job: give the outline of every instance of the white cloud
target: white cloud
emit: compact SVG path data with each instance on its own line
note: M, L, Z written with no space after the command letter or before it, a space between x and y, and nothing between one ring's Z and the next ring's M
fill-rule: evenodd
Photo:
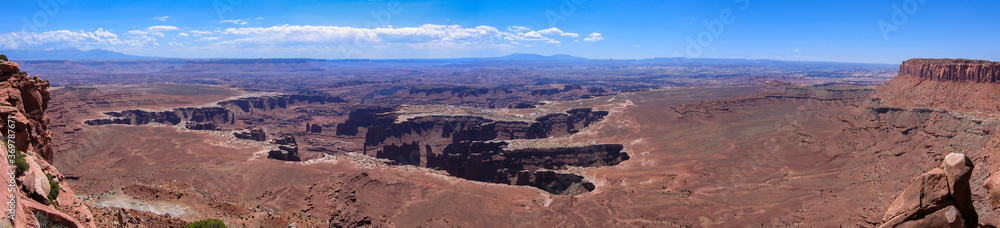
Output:
M555 35L571 37L577 37L580 35L576 33L570 33L564 32L557 28L553 27L548 29L543 30L539 30L538 33L546 35Z
M332 26L308 26L286 25L268 27L230 28L221 32L222 34L242 36L244 38L228 41L223 44L253 44L266 45L289 44L338 44L358 46L364 46L373 45L377 46L394 45L401 45L412 48L454 48L488 46L505 35L495 28L488 26L479 26L472 28L467 28L457 25L439 25L427 24L417 27L389 28L376 28L372 29Z
M239 25L246 25L248 21L240 19L235 19L233 20L222 20L218 22L221 23L231 23Z
M189 30L191 31L187 31L194 34L207 35L212 35L213 33L209 31Z
M532 30L530 28L522 26L509 26L508 25L507 30L515 32L520 32Z
M56 49L67 48L90 49L129 45L136 46L142 46L155 43L155 40L151 40L141 37L130 37L126 39L122 39L116 34L102 28L100 28L92 32L63 30L48 31L39 33L29 32L17 32L0 34L0 48L5 49Z
M131 30L127 32L127 34L140 36L144 36L153 35L161 37L165 37L164 31L170 31L179 30L179 28L175 26L170 26L161 25L157 26L151 26L147 28L144 30Z
M152 32L157 32L168 31L179 30L179 28L175 26L157 25L159 26L151 26L146 29L147 31Z
M161 17L153 17L154 20L162 21L166 21L169 17L170 16L163 16Z
M155 55L163 53L182 53L180 49L204 53L209 56L221 53L256 53L270 55L277 53L286 56L304 55L317 56L317 52L329 51L329 57L358 56L352 53L385 53L402 50L444 50L449 51L510 50L516 47L530 47L538 45L559 45L566 40L556 40L562 37L575 37L576 33L569 33L556 28L534 31L522 26L509 26L505 32L487 25L471 27L452 25L425 24L417 27L394 27L366 28L331 26L285 25L266 27L248 27L219 30L190 30L168 25L160 25L117 33L102 29L91 32L62 30L39 33L22 32L0 33L0 49L38 49L69 48L90 49L97 48ZM596 38L592 35L587 41ZM166 44L159 48L160 43Z
M584 41L594 42L599 41L604 39L600 33L591 33L588 38L584 38Z

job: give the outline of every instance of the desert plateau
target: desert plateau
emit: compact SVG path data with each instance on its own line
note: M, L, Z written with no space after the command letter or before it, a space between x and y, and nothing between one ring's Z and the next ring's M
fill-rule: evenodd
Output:
M0 152L8 162L0 192L0 227L811 227L997 227L1000 223L1000 60L996 50L995 3L907 0L845 3L742 0L699 2L510 1L210 1L147 1L108 3L42 0L37 3L14 3L6 10L15 23L0 30L0 131L5 145Z

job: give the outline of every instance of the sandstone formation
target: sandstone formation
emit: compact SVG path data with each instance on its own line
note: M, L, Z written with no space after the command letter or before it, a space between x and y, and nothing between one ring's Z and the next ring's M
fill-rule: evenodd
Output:
M0 148L0 156L10 159L11 165L4 165L12 175L0 175L0 180L17 188L0 188L0 202L4 202L4 210L0 211L0 227L30 227L45 223L56 225L75 227L93 227L93 218L88 207L82 202L64 182L64 178L54 166L50 165L53 157L51 146L51 134L47 128L49 119L45 112L49 101L48 81L20 73L16 62L0 62L0 75L0 116L5 124L0 124L0 130L4 137L4 146ZM22 172L15 172L14 157L23 157L27 168ZM52 193L58 191L58 197Z
M900 75L904 75L914 77L938 81L957 81L981 83L993 83L1000 82L1000 62L994 62L983 60L951 59L911 59L902 63L900 67Z
M13 74L19 72L19 66L16 62L8 61L0 61L0 74L4 75L5 77Z
M266 141L266 135L263 129L257 128L252 128L234 132L234 136L238 138L251 140L258 141Z
M982 60L948 59L913 59L903 62L900 66L899 75L879 87L879 93L873 96L880 105L902 108L918 108L944 110L955 112L970 113L975 115L993 117L1000 116L1000 100L996 99L1000 94L1000 62L994 62Z
M274 143L278 145L278 149L269 151L268 158L279 160L288 161L302 161L298 154L298 147L294 137L290 135L285 135L285 136L275 139Z
M287 108L291 105L303 103L317 103L321 104L332 103L342 103L347 101L340 98L326 95L308 95L297 94L293 95L283 95L256 97L247 97L218 102L219 105L235 113L241 114L246 113L253 113L255 110L260 111L266 111L280 108L283 109Z
M214 123L208 122L210 123L186 123L185 128L193 130L220 130L219 126L218 128Z
M554 172L550 170L564 169L570 166L591 167L615 165L629 158L628 154L621 152L623 145L613 144L560 148L506 150L507 143L490 140L537 139L570 135L604 118L608 111L595 111L589 108L572 109L562 113L553 113L536 118L535 122L497 121L475 116L420 116L396 123L397 114L388 109L360 109L351 113L345 123L338 125L338 134L357 134L359 128L364 128L366 153L375 157L389 159L393 164L412 165L445 170L452 176L486 182L534 186L555 194L567 193L572 194L593 190L593 185L585 182L581 176Z
M915 179L896 199L889 207L883 218L884 223L879 227L976 227L978 223L978 216L972 203L971 190L969 183L974 166L971 160L963 154L953 153L946 156L944 161L939 167L925 173Z
M109 118L96 119L84 121L87 125L93 125L117 124L136 125L143 125L153 123L157 123L173 125L179 124L183 122L224 124L232 122L234 119L231 114L227 109L220 107L202 107L198 108L192 107L186 107L165 111L128 110L119 112L109 112L105 113Z
M346 102L338 97L316 95L275 95L277 96L247 97L217 102L220 107L185 107L164 111L130 110L115 112L106 112L107 118L95 119L84 121L89 125L121 124L130 125L142 125L156 123L175 125L184 122L197 124L206 123L211 123L217 126L235 123L237 115L247 115L252 114L256 111L267 111L277 109L285 109L292 105L303 103L316 103L320 104Z

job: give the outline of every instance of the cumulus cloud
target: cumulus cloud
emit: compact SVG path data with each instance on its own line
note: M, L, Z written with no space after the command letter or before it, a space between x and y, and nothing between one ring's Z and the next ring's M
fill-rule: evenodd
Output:
M509 26L508 25L507 30L515 32L522 32L531 30L530 28L522 26Z
M4 49L33 49L74 48L89 49L130 44L141 45L149 43L143 39L120 39L118 35L102 28L100 28L92 32L63 30L48 31L39 33L31 32L17 32L0 34L0 46Z
M599 41L604 39L600 33L591 33L588 38L584 38L584 41L594 42Z
M177 50L175 49L161 49L159 40L165 42L163 48L177 47L187 50L209 50L213 53L238 51L248 53L257 50L266 50L270 53L285 53L290 56L299 53L307 53L311 55L324 50L344 53L391 50L424 50L431 49L454 50L509 49L515 47L531 47L537 45L561 45L564 37L579 37L577 33L566 32L554 27L536 31L524 26L511 26L502 31L494 27L484 25L472 27L453 25L426 24L414 27L393 27L367 28L332 26L284 25L265 27L238 27L213 30L191 30L168 25L160 25L118 33L102 29L91 32L61 30L38 33L26 32L0 33L0 47L8 49L37 48L64 48L124 50L153 54L152 50ZM584 41L596 41L602 39L599 33L593 33Z
M577 37L580 35L576 33L570 33L564 32L557 28L554 27L552 28L541 30L539 30L538 33L546 35L555 35L571 37Z
M179 28L175 26L170 26L160 25L158 26L152 26L147 28L146 30L152 32L159 32L166 31L179 30Z
M402 45L415 48L471 47L490 44L505 35L495 28L488 26L479 26L472 28L468 28L457 25L439 25L427 24L417 27L389 28L376 28L370 29L362 28L331 26L308 26L286 25L267 27L237 28L230 28L220 32L226 35L236 35L244 37L223 44L342 44L359 46L376 45Z
M147 36L152 35L161 37L165 37L165 34L162 32L169 31L179 30L179 28L175 26L158 25L160 26L151 26L143 30L130 30L127 34L139 36Z

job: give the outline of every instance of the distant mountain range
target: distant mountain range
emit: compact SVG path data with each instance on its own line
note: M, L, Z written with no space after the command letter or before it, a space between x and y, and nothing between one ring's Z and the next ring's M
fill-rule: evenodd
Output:
M5 54L12 60L18 61L31 60L124 60L147 59L169 59L171 58L141 56L129 55L118 52L100 49L94 49L86 51L71 49L63 49L59 50L0 50L0 54ZM454 60L477 61L569 61L590 60L586 58L562 54L546 56L535 54L517 53L499 57L475 58L469 58L451 59ZM211 58L215 60L221 58Z
M159 57L151 57L127 55L122 53L100 49L94 49L85 51L74 49L63 49L61 50L0 50L0 54L4 54L8 56L8 58L14 61L33 60L114 60L137 59L164 59Z
M307 61L330 62L341 64L364 64L381 63L430 65L441 64L469 64L493 62L499 64L506 64L503 62L535 62L539 63L546 62L585 62L594 63L608 61L642 63L665 63L670 62L680 64L690 63L707 64L748 64L778 66L815 67L844 66L840 64L853 64L864 68L873 67L895 66L895 64L875 64L828 62L795 61L760 59L734 59L690 58L679 57L669 58L636 59L628 60L593 59L562 54L546 56L537 54L517 53L497 57L436 59L327 59L287 58L245 59L213 58L201 58L191 59L156 57L128 55L118 52L100 49L94 49L86 51L71 49L63 49L59 50L0 50L0 54L6 54L11 61L59 60L162 60L201 61L237 63L254 63L262 61L268 62L279 61Z
M546 56L535 54L516 53L514 54L506 55L506 56L486 58L479 58L479 60L488 61L570 61L589 60L588 58L572 56L571 55L561 54Z

